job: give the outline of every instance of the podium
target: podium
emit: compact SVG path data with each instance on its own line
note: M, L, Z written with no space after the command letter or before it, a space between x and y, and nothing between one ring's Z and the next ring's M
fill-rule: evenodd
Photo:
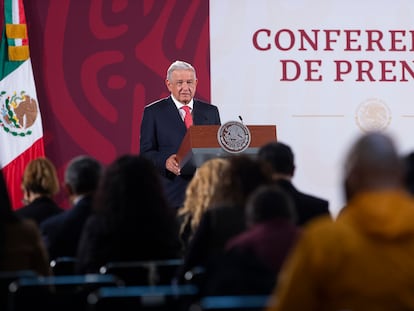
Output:
M182 175L190 175L194 173L195 169L202 165L206 161L212 158L230 156L236 154L227 151L221 147L218 138L218 132L220 128L220 125L198 125L189 127L177 153L177 156ZM251 138L249 146L239 154L256 155L260 147L270 142L274 142L277 140L276 127L275 125L247 125L248 130L249 128Z

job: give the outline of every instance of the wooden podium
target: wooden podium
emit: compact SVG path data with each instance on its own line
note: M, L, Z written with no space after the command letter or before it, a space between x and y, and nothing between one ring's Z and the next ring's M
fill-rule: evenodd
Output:
M196 126L192 126L188 129L177 153L177 155L182 175L193 174L196 168L206 161L212 158L229 156L234 154L223 149L220 145L218 138L219 125L198 125ZM242 152L244 154L254 155L258 153L259 148L268 143L277 140L276 127L275 125L247 125L251 135L251 139L250 144L247 149Z

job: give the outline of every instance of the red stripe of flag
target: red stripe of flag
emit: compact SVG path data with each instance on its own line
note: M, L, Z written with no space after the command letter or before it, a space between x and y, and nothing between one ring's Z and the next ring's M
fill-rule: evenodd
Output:
M2 169L4 178L9 186L8 188L10 200L13 207L15 210L23 205L21 201L23 197L22 190L20 186L22 181L22 177L26 166L31 160L45 155L44 152L44 142L43 138L40 138L30 147L8 164Z

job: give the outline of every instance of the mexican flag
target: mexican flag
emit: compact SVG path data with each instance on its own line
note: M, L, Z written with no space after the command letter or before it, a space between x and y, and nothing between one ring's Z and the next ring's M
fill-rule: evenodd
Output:
M31 160L40 156L44 156L43 134L41 117L37 97L29 50L26 20L23 4L23 0L0 0L4 15L1 19L2 31L2 36L0 44L0 166L5 178L13 208L16 209L22 205L21 201L22 197L21 184L23 174L26 164Z

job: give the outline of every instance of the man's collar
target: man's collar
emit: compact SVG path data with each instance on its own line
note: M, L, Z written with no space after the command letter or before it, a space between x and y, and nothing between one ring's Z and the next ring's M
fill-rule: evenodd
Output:
M175 99L173 95L171 93L171 98L176 106L177 108L178 109L179 109L184 106L190 107L191 112L193 109L194 101L192 98L190 101L187 105L185 105L181 103L176 99Z
M75 205L86 196L84 195L80 195L76 196L73 200L73 205Z

